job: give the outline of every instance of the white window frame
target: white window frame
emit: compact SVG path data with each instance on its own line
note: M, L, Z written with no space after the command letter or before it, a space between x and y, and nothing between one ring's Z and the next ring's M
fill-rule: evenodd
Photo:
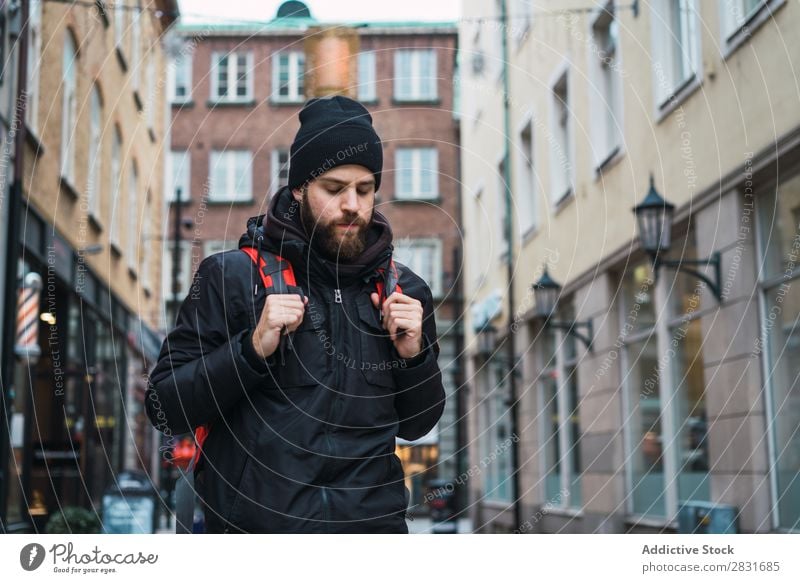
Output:
M41 28L42 10L42 0L31 0L29 4L29 11L28 36L29 45L27 53L27 94L26 123L28 127L28 131L38 138L39 133L38 120L39 92L40 87L42 32Z
M270 194L277 192L277 190L288 183L288 177L290 148L277 148L272 150L271 155L270 167L271 171ZM284 174L286 174L286 179L280 179L281 171L280 154L286 154L286 161L284 165Z
M613 49L613 58L609 57L607 50L598 34L597 26L605 26L610 37L613 28L619 29L614 0L608 0L602 8L597 8L589 20L588 38L593 39L587 45L590 81L593 89L590 93L590 115L593 169L598 175L608 163L620 154L623 148L623 116L620 43L618 35Z
M168 89L169 98L171 103L184 103L191 102L192 98L192 69L193 53L190 51L182 52L173 59L171 59L169 64ZM177 96L179 72L182 72L185 80L185 96Z
M760 26L769 21L775 12L785 4L787 0L761 0L748 14L741 14L740 20L734 19L734 13L731 9L732 5L742 2L744 0L719 0L720 32L723 59L727 59L735 50L750 38Z
M170 150L165 157L166 166L165 171L165 200L169 203L175 202L175 194L177 185L182 188L182 203L188 202L191 198L191 150ZM180 180L176 180L175 172L180 169L181 175Z
M126 52L125 41L126 37L128 16L128 8L126 7L125 0L118 0L114 5L114 20L115 46L124 57Z
M209 177L209 202L252 202L253 198L252 169L252 152L248 150L237 150L229 149L224 151L212 150L210 154ZM219 164L223 164L227 167L225 176L226 182L224 196L220 196L219 187L215 182L214 176ZM247 156L247 172L240 177L237 172L237 157L243 158ZM237 183L242 178L246 179L241 193L236 193Z
M399 49L394 52L394 100L399 102L434 101L438 99L438 63L437 50L432 49ZM422 59L427 57L431 59L430 66L431 74L430 78L422 76ZM404 71L404 64L401 60L408 56L408 71ZM425 88L425 83L430 83L429 87Z
M377 100L376 73L376 53L372 50L358 52L358 100L362 102L373 102Z
M305 97L305 55L303 51L293 50L275 52L272 57L272 84L271 101L281 103L298 103L304 101ZM288 71L289 75L288 96L282 96L279 94L280 86L280 61L282 57L288 58Z
M131 13L132 20L131 27L131 61L130 66L131 82L131 86L134 92L138 93L140 88L141 69L141 37L142 39L141 28L142 24L141 17L141 9L137 6Z
M517 48L523 45L527 37L532 25L533 16L531 4L534 0L511 0L510 7L509 21L511 25L510 29L511 35L515 42Z
M233 51L229 52L213 51L211 57L211 91L210 98L211 102L225 103L248 102L253 100L253 82L254 72L252 51ZM246 95L237 97L237 76L238 60L241 55L245 56L246 77L245 82ZM223 57L227 57L227 93L219 96L219 60Z
M653 62L653 85L654 105L657 121L671 111L702 83L703 75L701 37L698 24L699 20L697 0L656 0L653 5L652 30L651 30ZM681 79L675 77L676 57L675 52L680 44L681 67L688 70ZM676 32L672 27L676 2L681 5L676 9L685 11L679 17L680 26L677 33L685 38L677 39Z
M62 60L63 67L62 72L62 112L61 135L61 153L60 174L63 179L74 188L75 184L75 146L74 139L76 132L77 110L77 49L73 38L69 30L66 30Z
M574 196L575 175L574 138L574 118L572 104L573 96L571 74L571 69L568 61L564 61L556 70L549 83L550 119L551 136L549 149L550 159L550 201L554 212L558 209L560 204ZM557 136L562 134L560 119L561 101L556 94L556 89L562 82L566 82L566 99L564 115L566 115L566 125L562 143L556 144ZM562 161L559 150L566 161L566 168L562 167Z
M440 298L443 294L443 245L441 239L434 237L403 237L395 240L395 249L402 248L409 249L416 261L416 251L421 247L431 250L432 278L425 280L429 287L434 298ZM410 262L405 262L401 252L399 257L396 253L394 258L401 263L408 267L418 275L424 275Z
M90 112L89 149L86 194L89 215L100 225L100 186L102 162L101 146L103 127L102 102L97 84L92 86L90 98Z
M135 272L138 263L137 248L139 240L137 229L138 225L138 191L139 187L138 170L134 161L132 161L130 167L127 187L128 193L128 204L125 210L128 218L128 223L127 246L126 253L128 257L128 265L131 270Z
M522 241L531 235L539 226L538 189L536 175L536 128L532 113L525 117L520 125L517 133L519 144L517 151L517 185L512 192L517 193L516 207L518 211L518 231ZM526 133L530 138L525 138Z
M139 267L140 279L142 287L145 291L150 292L152 283L151 274L152 267L151 254L151 247L153 242L151 228L154 223L152 219L152 214L151 193L148 192L144 201L142 221L142 227L139 234L139 244L140 248Z
M110 221L111 227L109 235L111 245L121 252L122 248L121 244L122 218L122 181L123 177L122 172L123 167L121 159L122 153L122 138L118 127L115 124L112 134L111 163L111 170L109 178L110 182L110 187L109 192L113 193L110 203Z
M436 200L440 197L439 184L439 171L438 148L431 146L407 147L403 146L395 149L395 200ZM423 167L422 162L423 151L432 152L431 174L433 174L432 181L434 192L423 192L421 187ZM409 168L412 172L412 192L402 192L401 187L401 173ZM408 152L411 157L411 161L407 167L401 164L401 152Z
M147 55L146 73L145 73L147 88L147 94L145 106L146 127L154 134L155 128L155 114L157 97L156 90L155 56L152 52Z

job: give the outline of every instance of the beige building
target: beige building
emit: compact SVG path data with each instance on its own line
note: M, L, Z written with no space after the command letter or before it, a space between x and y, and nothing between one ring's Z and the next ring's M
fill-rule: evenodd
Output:
M24 153L22 251L20 278L36 272L42 279L38 339L41 355L30 371L23 363L18 364L16 397L12 404L12 447L7 514L9 524L17 529L41 528L50 513L62 506L80 505L100 511L101 495L121 470L158 470L157 443L142 409L146 375L159 348L158 327L161 305L161 252L164 212L162 159L168 139L168 103L166 97L166 58L161 39L178 16L177 1L66 4L36 0L27 3L30 17L25 38L28 44L26 147Z
M800 393L799 272L800 174L800 114L795 69L800 60L800 6L782 0L658 0L637 5L611 1L602 9L582 0L536 2L464 0L460 31L466 322L471 463L465 476L475 528L486 532L609 532L686 530L681 509L705 503L729 505L742 532L788 531L800 528ZM662 245L657 276L640 242L633 208L648 194L652 174L656 191L675 207L670 249ZM562 289L548 326L530 286L542 278L543 266ZM708 283L685 271L696 268L719 288L719 300Z

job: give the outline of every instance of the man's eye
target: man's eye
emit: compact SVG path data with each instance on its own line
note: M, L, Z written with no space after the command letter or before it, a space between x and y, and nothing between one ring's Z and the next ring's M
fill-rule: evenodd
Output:
M370 190L362 190L358 191L360 195L368 195L370 192Z
M336 194L340 191L336 188L334 188L332 187L327 189L328 193L332 194Z

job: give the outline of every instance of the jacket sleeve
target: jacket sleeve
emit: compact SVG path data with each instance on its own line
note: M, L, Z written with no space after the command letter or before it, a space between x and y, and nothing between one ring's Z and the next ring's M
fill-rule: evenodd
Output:
M235 404L250 390L269 376L268 362L253 363L252 355L246 353L243 343L250 340L253 330L245 329L229 335L229 325L236 321L235 286L227 283L220 255L213 255L202 261L193 280L191 290L180 307L175 328L168 334L163 344L156 364L150 375L145 399L147 415L153 425L161 432L175 434L185 433L218 417Z
M423 437L434 427L442 415L445 404L445 394L442 382L442 375L438 364L439 346L437 337L432 295L428 285L423 286L423 350L412 359L402 359L392 347L395 356L402 365L393 369L397 392L395 396L395 408L398 414L399 422L398 437L411 441Z

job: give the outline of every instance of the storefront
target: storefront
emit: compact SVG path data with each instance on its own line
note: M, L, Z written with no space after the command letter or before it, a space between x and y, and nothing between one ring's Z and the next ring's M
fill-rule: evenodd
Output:
M144 362L142 345L129 342L128 332L133 318L115 296L91 271L77 252L43 220L29 211L25 225L20 278L34 271L42 280L38 319L38 341L40 356L33 363L17 360L13 389L10 397L10 443L8 498L4 501L9 531L42 531L52 511L71 506L79 506L100 512L101 497L118 472L126 467L126 456L141 443L145 448L144 464L150 464L151 437L140 435L125 420L136 416L136 398L129 398L131 370L143 379ZM134 444L126 443L129 434L135 434Z

